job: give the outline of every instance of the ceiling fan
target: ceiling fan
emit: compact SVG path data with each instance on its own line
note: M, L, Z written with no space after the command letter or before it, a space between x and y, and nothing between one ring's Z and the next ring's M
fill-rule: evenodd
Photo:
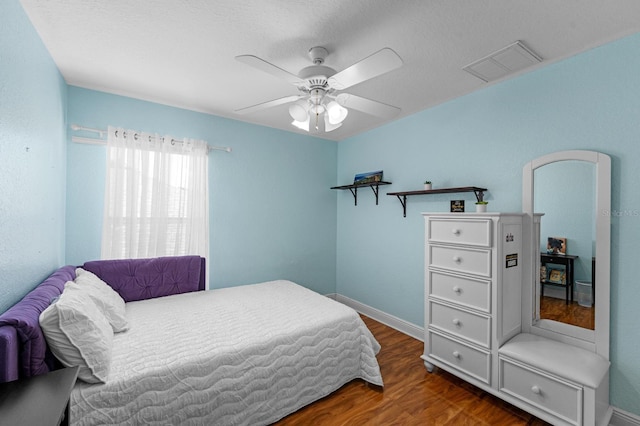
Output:
M289 112L293 120L292 125L309 132L309 126L312 122L315 129L319 130L321 118L324 123L324 131L328 132L339 128L346 117L350 108L372 115L387 119L396 115L401 109L376 101L340 91L398 68L403 64L402 60L391 48L384 48L362 60L339 72L322 64L329 53L326 48L318 46L310 49L308 53L313 65L304 68L296 75L289 72L253 55L244 55L236 56L237 60L280 78L282 78L296 87L300 93L236 110L236 113L245 114L280 105L290 103Z

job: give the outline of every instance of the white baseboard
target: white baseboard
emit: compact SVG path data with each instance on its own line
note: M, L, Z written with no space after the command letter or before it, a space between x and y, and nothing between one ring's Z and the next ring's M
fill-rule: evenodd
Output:
M362 314L418 340L424 341L424 328L420 327L394 316L339 294L328 295L337 301L350 307Z
M424 341L424 328L420 327L382 311L359 302L339 294L334 293L325 295L352 308L358 312L420 341ZM624 411L612 406L613 412L609 426L640 426L640 416L630 413Z
M613 406L613 414L611 420L609 424L611 426L640 426L640 416L635 415L624 411Z

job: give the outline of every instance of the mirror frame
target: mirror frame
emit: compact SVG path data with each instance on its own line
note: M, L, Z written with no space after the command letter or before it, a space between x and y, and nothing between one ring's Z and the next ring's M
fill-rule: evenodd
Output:
M523 279L522 322L523 331L561 341L593 351L609 360L610 285L610 241L611 189L611 160L608 155L593 151L573 150L553 153L535 159L523 166L523 190L522 207L525 214L526 223L523 229L525 236L523 244L523 257L529 261L524 262ZM540 258L539 254L540 240L539 222L541 215L534 212L534 171L542 166L561 161L582 161L592 163L596 167L595 192L595 224L596 228L595 255L596 259L595 288L595 330L590 330L551 320L539 318L539 297L540 293L539 276Z

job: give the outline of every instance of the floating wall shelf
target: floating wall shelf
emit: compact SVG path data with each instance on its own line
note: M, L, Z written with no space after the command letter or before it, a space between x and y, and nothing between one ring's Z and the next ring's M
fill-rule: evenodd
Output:
M400 192L390 192L386 195L394 195L398 198L402 205L403 209L403 216L406 217L406 212L407 196L451 193L474 192L478 201L483 201L484 193L488 189L478 187L471 186L467 187L445 188L427 190L406 191Z
M378 181L380 182L376 182L361 184L354 184L332 187L330 189L346 190L346 189L350 190L354 197L354 205L358 206L357 205L357 192L358 188L365 187L370 187L374 193L376 201L376 205L378 205L378 198L379 186L384 185L388 185L392 182Z

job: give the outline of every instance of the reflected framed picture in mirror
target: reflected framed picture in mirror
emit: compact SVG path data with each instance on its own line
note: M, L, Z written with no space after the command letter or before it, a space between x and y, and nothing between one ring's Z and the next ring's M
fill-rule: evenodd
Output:
M548 274L547 281L550 283L562 285L566 285L566 274L564 269L562 268L555 268L549 267L548 270Z
M566 246L567 248L567 239L564 237L548 237L547 242L547 254L559 254L563 255L567 253Z

